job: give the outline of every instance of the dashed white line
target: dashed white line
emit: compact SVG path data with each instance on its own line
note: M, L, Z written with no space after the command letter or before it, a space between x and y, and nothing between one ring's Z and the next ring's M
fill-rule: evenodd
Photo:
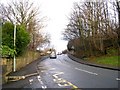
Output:
M77 68L74 69L85 72L90 74L97 75L99 74L95 73L85 70Z

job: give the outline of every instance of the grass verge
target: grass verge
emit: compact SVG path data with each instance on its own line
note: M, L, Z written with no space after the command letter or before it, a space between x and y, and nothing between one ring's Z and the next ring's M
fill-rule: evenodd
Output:
M100 57L91 57L86 59L86 61L93 63L95 63L101 65L109 66L114 67L120 67L120 65L119 60L120 56L102 56Z

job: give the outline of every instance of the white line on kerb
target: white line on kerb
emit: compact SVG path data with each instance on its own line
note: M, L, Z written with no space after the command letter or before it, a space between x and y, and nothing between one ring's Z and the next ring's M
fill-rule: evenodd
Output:
M95 73L85 70L77 68L74 69L85 72L90 74L97 75L99 74Z
M26 75L23 77L30 77L28 76L38 75L38 73L33 73L31 74Z

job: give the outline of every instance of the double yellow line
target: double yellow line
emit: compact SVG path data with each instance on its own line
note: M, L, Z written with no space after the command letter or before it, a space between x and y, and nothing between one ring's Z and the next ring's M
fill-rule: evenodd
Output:
M62 78L58 77L58 75L63 74L65 74L63 72L59 72L59 73L53 75L54 79L55 77L54 81L57 83L58 83L59 86L70 86L74 88L72 89L74 89L77 90L75 89L79 90L81 89L77 89L79 88L70 82Z

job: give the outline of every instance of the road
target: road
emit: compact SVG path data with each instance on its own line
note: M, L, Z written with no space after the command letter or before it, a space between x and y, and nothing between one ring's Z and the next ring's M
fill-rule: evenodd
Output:
M61 54L63 55L58 55L56 59L52 59L48 58L40 62L36 65L36 70L38 74L34 76L29 77L24 80L21 80L17 82L14 82L10 85L16 86L16 87L20 85L19 83L22 83L21 88L44 88L42 89L51 88L118 88L118 83L120 79L119 79L118 75L118 71L106 69L94 67L86 65L81 64L74 61L69 58L66 54Z

